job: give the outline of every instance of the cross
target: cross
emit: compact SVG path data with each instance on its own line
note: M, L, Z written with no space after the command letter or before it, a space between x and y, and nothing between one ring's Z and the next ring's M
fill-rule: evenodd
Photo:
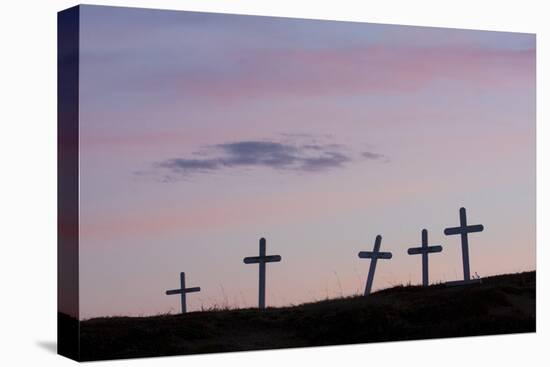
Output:
M281 262L281 256L277 255L266 255L266 241L264 237L259 240L259 256L249 257L245 257L242 261L246 264L252 264L259 263L259 300L258 305L259 309L265 309L265 286L266 282L265 278L266 270L266 263L271 262Z
M185 279L185 273L181 271L180 276L180 289L168 290L166 291L166 295L182 294L181 295L181 305L182 313L186 313L186 295L187 293L198 292L200 291L200 287L196 287L186 288Z
M377 234L374 247L373 251L362 251L358 253L359 258L367 258L371 259L367 282L364 295L366 296L371 293L372 286L377 262L378 259L392 259L392 252L380 252L380 246L382 237Z
M425 288L429 285L428 258L428 254L433 253L442 252L442 246L438 245L428 246L428 233L426 229L422 229L422 243L421 247L409 248L407 252L409 255L422 254L422 283Z
M484 228L482 224L474 225L467 225L466 213L466 209L462 207L459 211L460 217L460 227L455 227L447 228L443 231L445 235L454 235L459 234L461 235L462 255L463 263L464 281L454 282L448 282L454 284L462 284L471 282L469 263L468 233L481 232Z

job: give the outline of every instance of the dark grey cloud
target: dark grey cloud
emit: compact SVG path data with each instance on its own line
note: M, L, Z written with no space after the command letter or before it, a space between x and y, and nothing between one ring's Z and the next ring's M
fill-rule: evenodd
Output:
M352 160L342 145L334 144L294 144L269 141L241 141L208 146L199 151L191 153L192 158L172 158L156 163L155 167L167 170L170 174L186 175L211 172L227 168L248 167L264 167L273 169L302 171L307 172L317 172L341 167Z
M341 153L335 152L324 152L322 156L317 157L305 158L303 159L302 170L309 171L316 171L323 170L327 168L338 167L342 166L345 163L351 161L351 158Z
M363 152L360 154L365 158L373 160L378 160L386 158L384 155L367 151Z
M218 144L205 146L198 150L193 152L187 157L177 157L164 160L154 164L154 171L164 177L164 181L173 181L180 177L187 177L200 173L210 173L226 169L259 167L280 170L289 170L303 172L320 172L342 167L355 160L348 147L338 144L326 144L318 142L310 142L304 143L256 140L250 140ZM359 153L359 158L373 160L387 160L384 155L366 151Z
M288 168L296 164L300 164L301 159L300 154L302 153L298 147L282 143L265 141L241 141L243 142L228 143L215 146L223 151L227 156L222 161L225 166L265 166L273 168Z
M170 159L164 161L157 164L158 167L166 168L174 170L180 170L203 171L212 170L218 168L220 163L216 160L212 159L193 159L176 158Z

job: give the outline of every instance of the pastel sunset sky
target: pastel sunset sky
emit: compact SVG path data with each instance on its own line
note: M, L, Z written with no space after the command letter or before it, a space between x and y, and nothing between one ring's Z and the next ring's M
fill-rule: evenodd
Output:
M164 295L165 290L179 287L179 271L186 271L188 286L200 286L202 291L188 296L188 311L215 306L256 307L258 266L243 264L242 258L257 255L259 237L267 238L267 253L282 255L282 262L267 265L267 305L280 306L362 293L370 261L357 258L358 251L372 249L376 235L383 235L381 250L393 252L393 260L379 260L373 290L400 284L421 282L421 256L407 256L407 248L419 246L422 228L428 229L430 243L443 245L443 253L430 255L430 281L437 282L462 278L460 236L444 236L443 229L459 225L458 208L467 207L469 223L485 225L485 231L470 235L471 269L482 276L535 269L535 35L528 34L187 12L89 6L81 6L80 37L80 318L109 315L146 315L179 311L179 297Z

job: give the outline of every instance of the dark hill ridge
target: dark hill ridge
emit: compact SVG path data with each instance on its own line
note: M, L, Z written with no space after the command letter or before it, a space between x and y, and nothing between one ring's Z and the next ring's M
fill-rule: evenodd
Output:
M120 317L91 319L81 322L81 360L92 360L252 350L388 341L530 332L535 332L535 295L536 272L531 272L496 276L483 279L483 284L455 287L434 285L425 289L417 286L399 286L376 292L367 297L358 296L324 301L283 308L269 308L263 311L248 309L221 311L194 312L183 315L171 315L147 317Z

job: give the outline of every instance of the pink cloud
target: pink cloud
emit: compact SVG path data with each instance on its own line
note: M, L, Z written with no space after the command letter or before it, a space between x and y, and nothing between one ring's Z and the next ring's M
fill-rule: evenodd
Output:
M242 51L238 54L229 54L228 59L236 63L237 67L235 71L222 73L197 73L174 76L178 81L178 88L184 93L198 96L230 99L277 95L290 96L325 95L337 94L405 93L427 87L433 81L440 80L471 84L478 87L495 88L513 88L522 84L534 83L535 49L521 50L475 48L463 46L421 48L412 46L401 47L369 46L363 48L341 49L262 49Z

